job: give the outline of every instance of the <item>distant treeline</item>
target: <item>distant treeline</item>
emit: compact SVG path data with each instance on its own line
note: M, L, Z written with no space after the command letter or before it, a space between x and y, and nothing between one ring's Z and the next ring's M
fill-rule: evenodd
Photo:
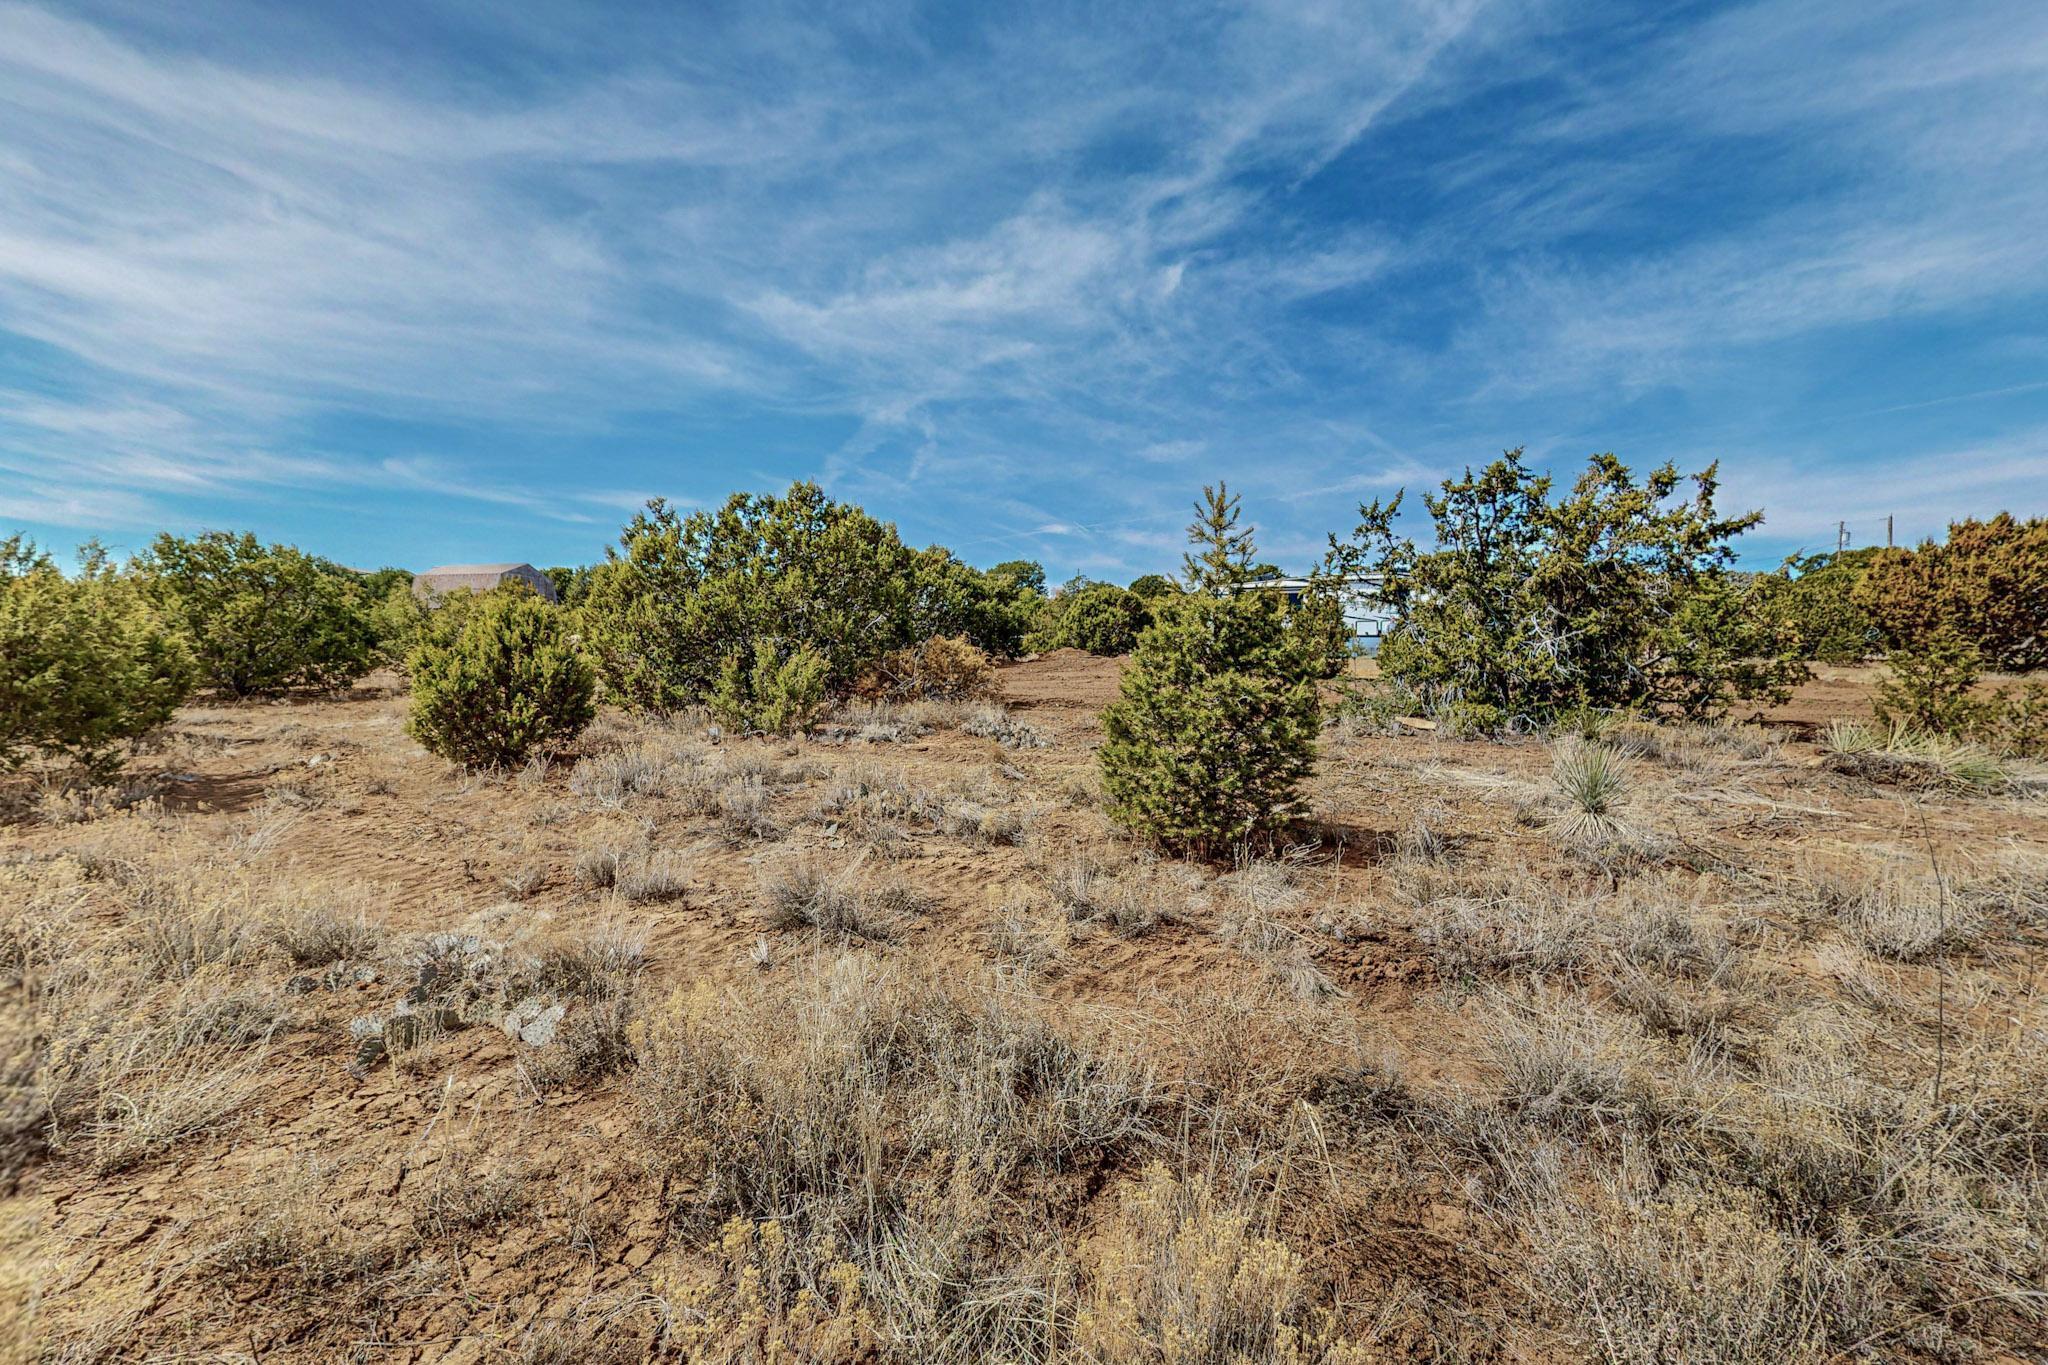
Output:
M1845 662L1939 646L1978 666L2019 672L2048 664L2048 520L1956 522L1944 543L1796 558L1769 574L1735 572L1733 543L1761 514L1720 515L1713 468L1687 480L1669 465L1640 480L1606 454L1562 493L1514 451L1424 497L1432 535L1420 544L1393 534L1400 499L1366 506L1349 538L1333 537L1303 602L1341 653L1341 621L1327 605L1337 582L1373 574L1393 622L1378 652L1388 683L1480 730L1586 707L1707 715L1784 696L1814 661ZM1149 573L1127 587L1077 578L1048 593L1042 566L1023 559L978 569L942 546L908 547L891 524L800 482L778 495L735 494L720 507L686 514L658 499L634 516L599 564L549 568L576 649L612 701L669 710L813 675L825 693L843 690L882 655L935 638L958 639L994 658L1064 647L1125 654L1194 580ZM197 687L238 698L348 686L379 665L405 670L422 646L452 639L473 607L461 593L432 606L418 599L405 569L358 570L241 532L160 537L123 565L89 543L71 575L21 536L0 543L0 759L13 766L42 753L103 770ZM1204 578L1237 591L1275 569L1248 559Z

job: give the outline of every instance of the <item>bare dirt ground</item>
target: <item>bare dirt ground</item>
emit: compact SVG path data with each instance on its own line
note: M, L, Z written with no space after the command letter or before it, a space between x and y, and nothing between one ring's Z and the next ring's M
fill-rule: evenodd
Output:
M1994 794L1894 788L1830 768L1810 737L1826 718L1867 712L1867 674L1829 669L1761 729L1628 729L1614 737L1629 774L1613 828L1567 836L1552 745L1327 730L1309 822L1293 852L1233 869L1156 859L1120 841L1097 805L1093 749L1119 663L1066 652L1000 670L1005 718L945 708L856 714L807 741L720 740L700 726L607 715L562 760L509 775L462 775L406 739L396 680L380 677L342 700L189 707L137 774L151 796L125 808L48 796L0 834L0 985L10 993L10 1166L0 1356L72 1360L997 1359L928 1334L954 1319L842 1246L791 1269L744 1220L801 1201L732 1193L747 1152L805 1145L759 1113L787 1083L774 1049L836 1045L804 1024L943 996L1065 1038L1125 1087L1118 1125L1075 1120L948 1185L945 1164L1013 1119L983 1116L930 1143L909 1134L948 1082L875 1079L877 1104L915 1103L875 1129L872 1188L979 1200L973 1258L1042 1261L1062 1359L2038 1359L2048 1205L2042 933L2048 930L2048 800L2025 784ZM1260 1336L1236 1356L1171 1346L1172 1291L1198 1273L1127 1231L1153 1162L1243 1214L1185 1213L1237 1249L1230 1276L1267 1265L1296 1346Z

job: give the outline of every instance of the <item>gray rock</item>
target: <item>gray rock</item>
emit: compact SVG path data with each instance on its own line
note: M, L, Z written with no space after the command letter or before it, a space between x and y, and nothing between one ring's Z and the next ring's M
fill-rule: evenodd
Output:
M539 997L530 997L517 1003L504 1017L501 1024L507 1035L532 1047L541 1047L552 1043L567 1008L561 1003L549 1003Z

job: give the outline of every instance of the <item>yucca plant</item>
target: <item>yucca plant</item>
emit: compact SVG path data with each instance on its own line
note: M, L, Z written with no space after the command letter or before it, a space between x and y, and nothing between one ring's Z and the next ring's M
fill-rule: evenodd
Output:
M1623 823L1615 813L1631 786L1630 771L1613 749L1598 743L1575 742L1557 748L1553 761L1553 779L1570 807L1554 826L1560 840L1605 842L1623 830Z

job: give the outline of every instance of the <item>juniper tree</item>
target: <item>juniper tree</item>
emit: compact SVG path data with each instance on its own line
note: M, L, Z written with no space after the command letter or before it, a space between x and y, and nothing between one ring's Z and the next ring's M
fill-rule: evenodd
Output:
M1435 546L1422 549L1391 531L1398 502L1361 506L1361 524L1349 545L1333 541L1329 564L1344 572L1376 575L1380 597L1398 616L1378 649L1379 673L1419 693L1501 721L1515 716L1544 721L1578 708L1674 710L1692 716L1718 715L1736 700L1772 702L1804 676L1794 637L1768 621L1769 594L1752 592L1731 575L1734 539L1759 523L1761 512L1724 516L1716 509L1717 467L1692 476L1690 497L1675 466L1666 464L1639 480L1612 454L1595 455L1570 489L1554 500L1552 478L1530 468L1517 448L1477 473L1470 470L1423 499L1435 531Z
M1291 613L1277 594L1223 591L1234 566L1251 563L1251 534L1235 530L1236 503L1220 488L1205 491L1204 514L1190 530L1190 542L1209 546L1209 553L1189 559L1189 582L1207 588L1158 601L1155 622L1140 635L1117 699L1102 716L1105 739L1099 756L1108 811L1119 823L1172 849L1209 857L1270 835L1299 813L1298 786L1312 770L1319 717L1318 678L1327 672L1327 642L1319 621Z
M81 573L66 577L49 557L19 535L0 540L0 772L15 767L35 754L68 758L84 770L104 777L117 769L124 749L170 718L196 682L196 668L184 639L149 604L131 577L113 572L94 545L80 551Z
M358 576L289 545L262 545L253 535L211 531L187 539L163 533L130 566L141 587L164 617L183 628L206 684L237 697L276 693L295 688L334 688L348 685L373 667L377 641Z
M530 593L492 593L479 596L457 631L431 631L407 660L413 700L407 730L431 751L470 767L515 765L574 737L592 720L595 674L579 650L563 611Z
M1229 494L1226 482L1219 481L1218 485L1204 487L1202 499L1195 504L1196 519L1188 528L1188 542L1201 552L1184 555L1182 579L1190 592L1226 593L1251 577L1255 551L1252 528L1239 529L1240 498Z

